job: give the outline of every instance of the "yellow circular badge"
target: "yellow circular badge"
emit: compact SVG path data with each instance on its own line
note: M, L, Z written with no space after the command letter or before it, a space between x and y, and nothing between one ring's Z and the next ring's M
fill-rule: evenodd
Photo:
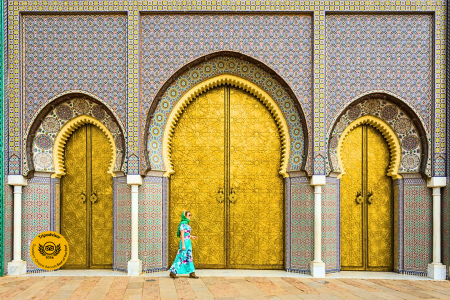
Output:
M40 268L47 270L54 270L61 267L67 261L69 253L69 248L68 243L64 237L60 234L56 232L51 231L47 231L39 234L32 240L30 251L32 259L36 265Z

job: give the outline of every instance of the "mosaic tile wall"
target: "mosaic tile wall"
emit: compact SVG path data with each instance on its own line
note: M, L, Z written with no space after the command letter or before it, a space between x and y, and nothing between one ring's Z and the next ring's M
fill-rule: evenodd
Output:
M404 269L403 273L426 276L428 263L432 263L432 197L431 189L427 187L425 179L404 179L404 265Z
M113 270L127 271L128 262L131 258L131 186L127 185L127 181L125 176L121 177L114 177L113 181L114 197L114 255Z
M314 187L310 185L310 179L307 177L293 177L291 180L291 184L290 188L291 192L291 224L290 228L291 234L291 263L289 271L310 274L310 263L314 257Z
M126 166L123 165L124 158L125 144L124 138L122 133L124 128L118 124L114 117L109 113L107 108L103 106L86 99L79 98L67 101L59 104L51 111L47 115L35 133L32 147L34 171L54 172L53 159L53 148L55 139L58 133L63 126L72 119L81 115L87 115L96 119L105 125L111 133L115 141L117 153L116 154L116 162L114 170L126 170ZM28 173L30 167L24 160L24 174ZM23 149L25 149L26 141L25 139ZM26 152L23 156L26 157Z
M412 172L418 172L420 167L422 152L420 138L417 130L410 117L401 109L396 105L388 101L381 99L370 99L361 102L348 109L340 118L336 120L336 124L330 133L329 146L329 158L328 171L340 171L337 155L337 146L342 133L350 123L362 116L369 115L375 116L385 121L396 133L400 141L402 148L402 158L401 165L399 169L399 173ZM429 154L426 169L426 174L431 177L431 156ZM428 136L429 149L431 149L431 138Z
M277 72L291 87L302 107L309 125L312 121L311 113L312 109L312 17L307 15L251 14L152 14L142 16L141 22L142 36L142 47L141 94L142 110L141 123L145 122L150 104L158 91L174 72L184 65L197 58L212 52L227 50L243 53L259 60ZM247 75L244 70L231 70L247 77L254 75L252 69ZM261 73L261 77L254 78L256 83L262 86L265 73ZM230 65L218 69L211 65L211 71L220 73ZM193 73L190 79L199 82L200 78ZM160 168L160 161L155 163L156 170ZM165 117L163 116L159 122L165 123ZM274 92L272 85L268 92ZM155 156L151 156L152 165ZM189 85L190 80L184 82ZM181 95L175 93L173 97Z
M3 211L4 219L3 238L4 248L3 259L4 263L3 265L4 271L5 276L8 270L8 262L12 261L13 257L13 188L5 182L4 185L4 213Z
M433 16L429 14L414 14L396 15L380 14L376 15L358 14L331 14L326 17L326 38L327 61L326 65L327 77L326 83L327 113L327 128L331 128L333 118L340 114L348 102L364 93L376 90L383 90L398 96L406 101L417 113L424 122L427 134L431 133L433 102L433 33L434 29Z
M31 124L38 111L54 97L70 90L81 90L96 96L108 104L123 123L126 124L126 111L127 29L127 19L125 14L120 15L116 14L94 15L89 14L85 15L22 15L23 38L22 50L24 55L23 68L23 81L24 99L23 116L26 124Z
M142 184L139 188L139 257L142 261L143 272L147 273L150 272L165 269L162 259L163 255L163 235L166 235L163 231L163 177L145 177Z
M300 170L303 162L304 146L304 139L306 135L301 125L300 115L294 105L294 100L290 98L284 88L271 76L263 70L252 64L240 59L232 57L217 57L191 68L186 72L177 78L168 88L162 97L150 123L149 130L149 135L147 146L151 169L161 170L165 170L162 153L162 144L164 131L168 117L180 97L190 89L201 82L209 78L222 74L232 74L244 78L257 85L267 92L276 102L281 110L287 122L291 141L290 150L291 155L289 161L288 170ZM149 47L154 44L147 44L143 47ZM150 32L146 32L143 34L150 34ZM145 17L145 22L149 22Z
M326 185L322 187L322 259L326 265L326 273L339 272L340 270L340 180L336 178L326 177Z
M32 240L41 232L52 230L50 222L51 216L51 190L50 192L51 185L50 178L35 177L28 180L28 186L23 187L22 204L22 251L21 255L22 259L26 260L26 264L27 272L46 271L37 267L32 260L30 254L30 248Z

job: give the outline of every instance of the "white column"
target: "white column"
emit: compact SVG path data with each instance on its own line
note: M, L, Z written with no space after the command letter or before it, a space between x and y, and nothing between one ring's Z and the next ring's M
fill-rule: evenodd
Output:
M138 241L138 229L139 207L139 194L138 189L139 185L142 185L142 177L139 175L127 175L127 184L131 185L131 259L128 263L128 275L139 276L142 272L142 261L138 257L138 250L139 246Z
M10 262L8 262L8 275L21 275L26 274L26 261L21 259L21 224L22 220L21 215L22 187L27 185L27 179L21 175L8 175L8 184L14 187L14 202L13 211L14 215L13 219L14 223L13 228L13 260Z
M446 266L441 263L441 187L445 187L446 183L446 177L433 177L428 180L428 187L432 188L433 204L433 262L430 264L428 264L428 277L429 277L435 280L446 280Z
M322 190L322 186L326 184L326 177L323 175L313 175L311 179L311 185L314 186L314 249L314 260L312 261L310 267L312 277L325 277L325 264L321 258L321 240L322 234L321 223L321 210Z

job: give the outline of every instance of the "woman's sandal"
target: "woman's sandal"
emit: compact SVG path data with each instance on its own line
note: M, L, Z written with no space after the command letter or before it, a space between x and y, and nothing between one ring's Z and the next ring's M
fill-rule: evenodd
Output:
M189 277L192 278L198 279L200 277L196 276L195 272L191 272L193 273L190 273Z
M178 278L176 274L172 272L170 272L170 277L174 279L177 278Z

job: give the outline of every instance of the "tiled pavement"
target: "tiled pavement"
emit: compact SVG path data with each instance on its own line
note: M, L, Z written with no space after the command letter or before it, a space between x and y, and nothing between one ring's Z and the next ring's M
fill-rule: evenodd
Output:
M203 277L199 279L191 279L184 277L174 280L167 277L89 276L25 276L19 277L7 276L0 278L0 299L88 299L92 300L109 299L344 299L348 300L357 299L450 299L450 281L406 280L368 279L334 279L330 278L322 279L287 277Z

